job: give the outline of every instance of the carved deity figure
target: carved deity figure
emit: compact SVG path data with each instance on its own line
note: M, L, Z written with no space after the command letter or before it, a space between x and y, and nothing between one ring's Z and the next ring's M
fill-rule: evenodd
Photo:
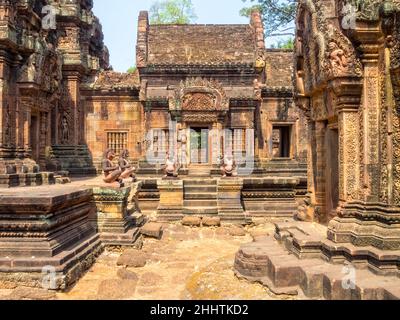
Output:
M61 121L61 137L62 143L67 143L69 140L69 128L68 121L66 117L67 116L63 116L62 120Z
M257 53L256 61L255 65L257 69L262 69L266 67L265 55L264 50L259 50Z
M222 177L233 177L237 175L237 174L235 171L236 166L233 157L229 155L230 156L221 157L220 160L221 165L220 169L222 174Z
M119 166L122 173L121 174L121 179L123 179L132 178L134 181L135 179L135 174L136 168L130 164L129 159L128 161L129 155L129 151L126 149L122 151L119 158Z
M104 173L104 177L103 181L106 183L112 183L118 181L121 187L123 186L123 182L121 177L121 173L122 173L119 166L118 165L114 165L112 161L115 157L115 154L113 150L109 149L107 149L104 153L102 164L102 168Z
M183 131L182 135L181 136L181 163L184 169L185 168L187 167L187 137L185 132Z
M345 71L348 64L347 59L343 50L339 48L339 47L335 42L331 41L328 46L330 51L329 56L331 62L331 66L333 70L333 71L337 71L341 72Z
M166 155L165 166L164 170L165 170L166 177L177 177L178 175L178 168L177 163L175 159L171 158L169 152L167 152Z

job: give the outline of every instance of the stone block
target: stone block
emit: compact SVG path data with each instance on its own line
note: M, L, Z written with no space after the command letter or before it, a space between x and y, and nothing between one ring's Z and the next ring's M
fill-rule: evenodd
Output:
M95 205L95 209L92 213L91 220L96 229L100 233L100 237L103 243L107 246L135 246L140 234L139 229L136 224L138 221L132 214L133 209L129 210L130 203L137 193L139 188L138 183L133 183L131 186L123 188L105 187L93 187L93 201Z
M230 227L229 228L229 234L232 236L239 236L241 237L246 235L246 234L245 230L241 227L237 226L232 226Z
M119 279L110 279L102 281L99 287L97 294L97 299L102 300L120 300L125 299L132 298L135 293L136 289L137 281L133 280Z
M120 279L125 280L137 281L139 280L139 276L135 273L124 268L122 268L118 270L117 275Z
M146 224L140 229L141 234L145 236L154 238L159 239L161 240L163 231L162 224L158 223L151 222Z
M199 217L189 216L185 216L182 220L182 225L187 226L196 227L200 227L201 225L202 219Z
M16 283L23 286L42 288L42 269L47 266L54 267L55 275L55 283L51 289L62 290L74 283L93 263L102 250L100 239L89 220L89 215L93 208L91 189L78 189L74 187L50 189L32 188L28 192L4 192L0 200L0 283ZM12 238L8 237L11 232L15 236Z
M221 225L221 219L218 217L204 217L202 220L202 225L206 227L217 227Z
M145 253L139 250L134 249L130 249L124 251L117 261L117 265L120 266L136 268L140 268L145 266L147 262L148 257Z
M157 220L162 222L171 221L178 221L182 219L183 215L183 181L178 179L165 179L157 181L157 186L160 193L160 199L159 204L157 210Z

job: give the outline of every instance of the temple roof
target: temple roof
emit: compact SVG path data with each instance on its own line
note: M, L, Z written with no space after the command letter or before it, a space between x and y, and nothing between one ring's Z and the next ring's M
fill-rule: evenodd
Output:
M91 86L95 89L124 89L139 88L140 85L139 74L136 70L134 73L122 73L111 71L104 71L99 74L97 78Z
M255 63L255 48L256 46L254 29L249 25L205 25L196 24L192 25L150 25L148 36L148 64L161 65L172 64L176 65L195 64L201 65L206 64L236 63L245 64Z
M266 87L291 87L293 82L293 67L294 55L292 50L278 49L266 49L266 66L265 70L266 74Z

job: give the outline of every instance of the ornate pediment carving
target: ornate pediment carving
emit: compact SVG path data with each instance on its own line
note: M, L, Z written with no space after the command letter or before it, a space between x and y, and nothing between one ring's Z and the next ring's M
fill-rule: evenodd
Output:
M229 101L223 88L220 83L212 79L210 80L202 78L190 78L184 82L182 81L179 87L175 90L173 95L169 98L170 111L225 111L229 110Z
M210 93L207 93L195 92L193 93L189 93L184 96L182 100L182 110L185 111L199 111L216 110L216 99L214 95Z

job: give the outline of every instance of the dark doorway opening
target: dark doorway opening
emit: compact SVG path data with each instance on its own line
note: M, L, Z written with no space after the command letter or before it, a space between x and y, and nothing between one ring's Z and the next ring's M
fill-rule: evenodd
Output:
M279 125L277 126L273 126L273 134L272 138L273 142L273 157L276 158L290 158L291 154L291 126L289 125Z

